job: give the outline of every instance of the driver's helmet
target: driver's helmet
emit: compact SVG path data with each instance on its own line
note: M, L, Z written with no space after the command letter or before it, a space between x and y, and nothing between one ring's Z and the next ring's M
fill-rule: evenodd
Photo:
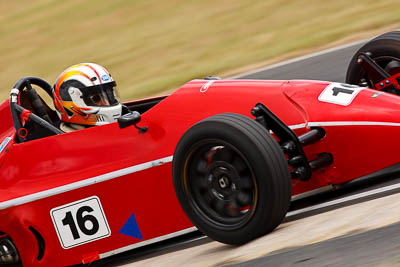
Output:
M97 64L91 63L82 63L68 68L58 76L53 87L54 105L61 120L68 123L87 125L101 125L116 121L121 115L122 109L119 99L118 93L116 89L116 83L113 79L108 71L103 67Z

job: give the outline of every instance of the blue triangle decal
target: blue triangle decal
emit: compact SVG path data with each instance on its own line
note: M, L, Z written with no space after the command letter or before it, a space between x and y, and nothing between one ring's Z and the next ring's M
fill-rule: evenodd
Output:
M127 221L123 226L119 232L119 233L127 235L135 238L142 239L143 239L142 235L138 226L134 213L133 212Z

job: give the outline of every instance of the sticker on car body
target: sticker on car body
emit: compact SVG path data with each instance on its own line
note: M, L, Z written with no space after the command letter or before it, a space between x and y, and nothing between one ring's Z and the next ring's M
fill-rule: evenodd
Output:
M202 93L205 93L216 80L209 80L204 84L203 85L200 89L201 94Z
M340 83L331 83L325 88L319 96L318 99L319 101L331 103L346 106L350 105L357 95L364 87L361 87L353 85Z
M59 239L62 247L66 249L85 244L97 240L110 236L111 232L102 207L100 200L96 195L91 197L87 198L51 209L50 214Z
M10 137L6 137L2 142L0 145L0 153L2 152L7 145L11 140L11 139Z

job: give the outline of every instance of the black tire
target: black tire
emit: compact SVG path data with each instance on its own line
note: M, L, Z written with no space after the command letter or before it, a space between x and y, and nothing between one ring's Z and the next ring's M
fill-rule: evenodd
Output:
M272 231L282 222L289 208L291 196L291 177L287 162L279 145L266 129L258 123L243 115L228 113L223 113L203 120L193 126L182 136L176 148L173 159L173 181L177 197L184 211L188 217L197 228L212 239L228 244L239 245Z
M380 66L391 75L393 75L400 72L400 31L393 31L381 35L371 40L361 47L353 57L349 64L346 76L346 83L375 88L374 84L378 83L379 81L372 80L357 62L359 52L367 52L371 53L371 58ZM392 93L399 94L399 90L392 88L388 88L382 91L387 91Z

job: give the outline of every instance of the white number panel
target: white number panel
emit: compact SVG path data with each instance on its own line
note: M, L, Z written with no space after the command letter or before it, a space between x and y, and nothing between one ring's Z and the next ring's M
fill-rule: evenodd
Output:
M96 195L88 198L77 201L61 206L52 209L50 212L51 217L59 239L61 244L64 249L68 249L77 246L103 238L110 236L111 232L101 205L100 200Z
M326 87L323 91L318 98L319 101L331 103L345 106L350 105L356 96L363 88L364 87L360 87L353 85L338 83L332 83Z

